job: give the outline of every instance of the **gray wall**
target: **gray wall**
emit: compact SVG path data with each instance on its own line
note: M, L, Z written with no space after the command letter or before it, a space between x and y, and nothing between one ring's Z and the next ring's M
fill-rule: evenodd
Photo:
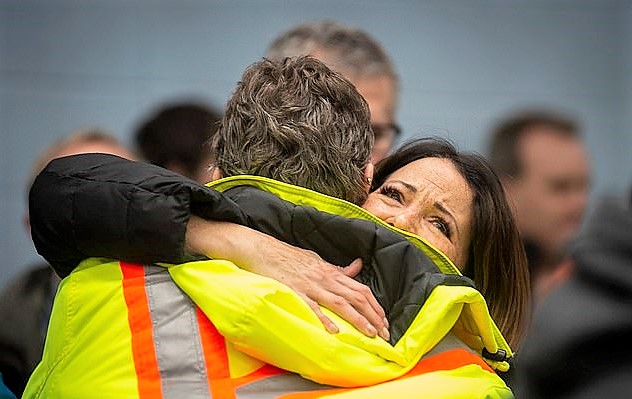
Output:
M623 44L623 49L622 77L619 85L623 96L623 100L620 105L619 110L622 121L622 127L619 132L620 141L621 145L619 154L619 163L615 165L613 169L605 171L606 175L610 172L616 173L612 179L615 187L617 181L624 182L628 182L632 181L632 159L630 158L632 151L632 1L628 0L622 13L623 25L621 37Z
M0 286L27 264L38 260L21 222L25 206L25 183L37 154L53 140L77 128L97 125L111 130L126 142L138 121L159 102L180 97L194 97L222 106L245 67L260 57L269 41L278 33L301 21L331 18L367 29L386 46L396 64L402 79L399 118L407 137L419 134L437 134L451 138L463 149L485 150L486 132L498 116L516 107L537 104L551 105L572 113L582 120L595 168L595 193L622 193L632 179L632 164L628 159L632 144L632 40L632 5L624 0L471 0L382 1L372 0L323 1L195 0L166 1L88 0L1 0L0 5L0 167L2 179L0 254L4 257Z

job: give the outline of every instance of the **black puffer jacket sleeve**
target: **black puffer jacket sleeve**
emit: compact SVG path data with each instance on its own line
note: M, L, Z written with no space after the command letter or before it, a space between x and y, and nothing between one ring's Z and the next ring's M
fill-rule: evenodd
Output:
M223 194L168 170L152 165L127 160L116 156L103 154L81 154L53 160L36 178L29 194L29 210L32 237L38 252L49 262L61 277L68 275L82 259L93 256L120 258L132 262L146 263L158 261L177 263L186 260L184 245L186 225L192 213L208 218L246 224L246 217L237 205Z
M369 286L390 319L391 343L396 343L416 316L431 291L438 285L474 286L468 277L442 274L430 259L403 236L371 221L346 218L319 211L314 208L294 205L271 194L249 186L239 186L220 193L174 173L155 166L129 161L111 155L89 154L62 158L51 162L35 181L30 194L30 207L33 239L38 250L62 277L70 273L81 259L93 256L111 257L139 263L167 262L178 263L186 259L184 244L186 225L192 213L208 219L229 221L248 226L296 246L314 251L332 264L344 266L360 256L365 266L355 279Z

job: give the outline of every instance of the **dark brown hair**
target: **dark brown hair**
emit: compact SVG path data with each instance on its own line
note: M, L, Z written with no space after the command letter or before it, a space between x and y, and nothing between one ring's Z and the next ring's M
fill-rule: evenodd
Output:
M165 105L153 114L139 126L136 132L135 140L141 156L149 162L156 165L169 168L171 163L177 163L183 166L188 177L195 178L200 168L209 165L201 165L206 159L208 148L204 146L216 132L221 113L210 107L194 102L183 102Z
M375 178L372 189L377 190L392 173L415 160L434 157L450 160L468 183L474 195L472 214L473 215L471 237L467 265L462 265L464 274L472 279L487 301L491 315L512 347L517 348L525 331L529 315L530 297L529 276L524 250L517 227L500 182L498 178L484 158L477 154L457 151L450 142L439 138L422 138L408 142L376 166Z

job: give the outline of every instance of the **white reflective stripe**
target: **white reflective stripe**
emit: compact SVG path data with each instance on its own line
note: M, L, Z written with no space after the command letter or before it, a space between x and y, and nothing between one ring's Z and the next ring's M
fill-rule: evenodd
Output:
M241 386L235 389L237 399L273 399L290 393L332 389L335 387L319 384L306 379L294 373L287 373L278 375L270 376Z
M471 353L481 357L481 355L476 353L476 352L457 337L450 331L446 336L439 341L432 349L422 356L421 361L438 354L452 350L459 349L464 349Z
M293 373L287 373L273 376L244 385L236 389L237 399L275 399L291 393L304 392L322 390L322 396L330 394L326 390L333 389L339 389L339 387L334 387L313 382ZM423 356L420 361L441 353L456 349L465 349L471 353L475 354L477 353L459 339L454 334L449 333L430 351Z
M145 276L145 287L153 329L153 338L161 381L164 399L194 398L207 399L211 397L197 317L196 306L172 280L166 268L155 266L144 266Z

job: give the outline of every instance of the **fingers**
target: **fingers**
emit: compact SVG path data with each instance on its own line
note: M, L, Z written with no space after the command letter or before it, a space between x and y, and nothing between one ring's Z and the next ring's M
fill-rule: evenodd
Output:
M386 341L390 339L387 322L384 316L384 312L373 296L369 288L339 273L336 283L326 289L320 290L311 293L310 297L319 304L329 309L347 321L364 334L370 337L374 337L378 335ZM349 279L349 281L341 279Z
M368 287L356 281L352 277L357 275L363 268L362 259L356 259L347 268L339 268L324 261L317 254L307 251L294 248L293 262L288 266L272 268L269 274L273 277L294 289L306 302L317 316L325 328L331 333L337 333L339 329L328 316L324 315L318 304L329 309L347 321L367 336L372 337L378 335L388 342L390 336L384 311Z
M347 316L340 315L353 324L357 328L366 333L368 331L366 327L362 328L365 322L376 331L380 337L387 341L391 338L388 329L388 322L386 319L384 311L377 301L368 287L354 280L347 280L342 283L346 286L346 289L337 293L340 297L344 299L346 305L345 310Z
M306 302L312 310L317 316L327 331L332 334L337 334L339 331L338 327L334 324L332 320L327 317L322 311L318 303L314 301L303 295L301 295Z
M358 275L362 269L363 265L362 259L358 258L353 261L346 267L344 268L340 268L341 272L345 275L351 278L352 278Z
M385 316L385 312L369 288L369 287L349 278L339 280L339 282L349 288L353 292L338 292L338 294L349 300L352 305L378 332L381 337L388 341L390 337L388 329L389 325L388 321ZM363 267L362 258L357 258L348 267L340 269L346 277L352 277L357 275Z
M321 304L331 310L350 323L364 334L370 337L374 337L378 334L378 330L359 312L343 297L335 294L326 293L325 297L321 298Z

